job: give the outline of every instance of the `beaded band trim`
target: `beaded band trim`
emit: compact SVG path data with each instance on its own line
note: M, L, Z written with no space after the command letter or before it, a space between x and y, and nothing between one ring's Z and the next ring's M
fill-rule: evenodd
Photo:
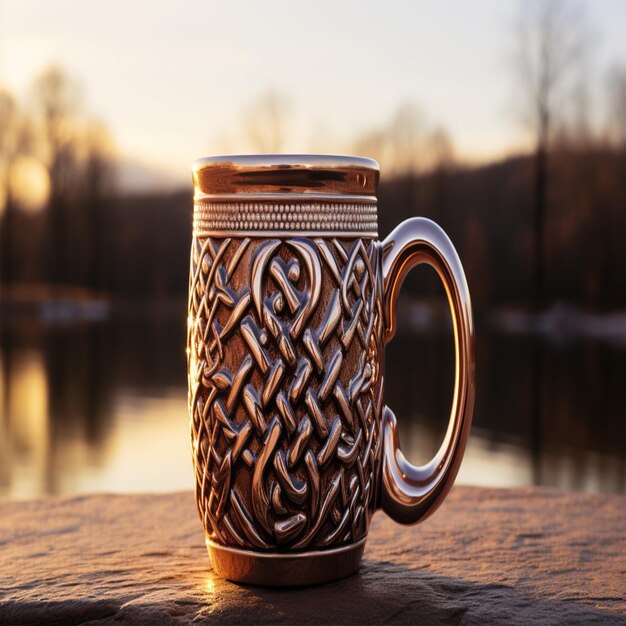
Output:
M377 204L354 203L316 202L283 203L275 202L214 202L199 200L194 204L193 228L196 235L223 231L268 232L304 232L354 233L378 236Z

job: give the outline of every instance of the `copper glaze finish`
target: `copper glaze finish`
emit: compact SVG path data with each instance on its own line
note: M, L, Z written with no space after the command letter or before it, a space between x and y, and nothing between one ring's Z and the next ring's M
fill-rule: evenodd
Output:
M412 268L424 263L434 267L442 281L448 298L453 325L455 349L455 378L452 406L448 429L440 448L431 461L424 466L413 466L404 456L399 447L396 419L390 408L385 406L382 417L383 433L383 454L381 500L383 510L395 520L402 523L416 523L432 514L441 503L452 485L460 467L473 416L475 367L474 346L474 329L470 295L461 263L451 242L443 230L432 221L421 218L412 218L400 224L383 243L383 304L385 323L385 342L391 341L395 332L397 299L403 280Z
M358 570L365 546L365 538L358 542L341 548L303 552L264 553L233 549L206 541L213 568L218 575L246 584L282 586L289 587L311 585L325 583L347 577Z
M269 194L273 193L324 194L355 196L375 196L379 177L379 167L375 160L359 157L329 155L269 155L218 156L200 159L195 162L193 168L193 178L196 200L204 195L237 194Z
M375 195L379 167L372 160L349 157L264 156L202 159L193 167L196 189L190 275L188 331L189 402L197 504L216 572L236 581L271 585L312 584L345 576L358 568L371 517L378 505L400 522L415 522L432 512L445 496L458 470L469 428L473 403L473 330L469 295L458 256L442 230L426 219L408 220L382 244L378 241ZM457 351L457 373L451 422L441 449L429 465L416 469L405 460L398 446L394 415L383 405L384 345L394 334L396 296L408 269L425 261L439 271L451 303Z

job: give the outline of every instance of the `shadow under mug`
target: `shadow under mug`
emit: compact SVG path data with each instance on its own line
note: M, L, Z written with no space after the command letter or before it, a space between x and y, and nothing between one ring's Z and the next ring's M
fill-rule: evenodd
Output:
M296 155L209 157L193 164L194 204L188 311L188 375L192 449L196 481L196 499L214 571L236 582L270 585L301 585L325 582L346 576L358 570L372 513L380 507L398 523L415 523L432 514L447 494L458 472L471 422L474 398L474 330L469 292L460 260L447 235L434 222L417 217L403 222L382 243L378 239L377 201L378 163L359 157ZM383 402L385 345L394 336L397 295L408 270L422 262L433 266L444 284L451 310L456 354L456 369L450 422L441 448L428 464L417 467L407 461L400 450L395 416Z

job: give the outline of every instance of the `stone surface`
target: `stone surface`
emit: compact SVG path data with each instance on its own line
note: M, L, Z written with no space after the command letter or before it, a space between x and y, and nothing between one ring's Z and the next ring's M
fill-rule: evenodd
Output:
M346 580L313 588L277 590L238 586L213 576L192 494L95 496L0 504L0 623L93 623L120 622L171 623L195 621L209 623L413 623L626 623L626 499L616 496L573 494L541 489L494 490L458 487L435 515L417 527L399 527L380 513L374 516L361 572Z

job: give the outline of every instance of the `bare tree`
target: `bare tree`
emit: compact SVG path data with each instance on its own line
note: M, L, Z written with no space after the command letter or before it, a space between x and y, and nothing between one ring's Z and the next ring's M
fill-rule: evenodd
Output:
M535 140L535 159L533 223L532 286L532 307L536 313L546 306L545 280L545 239L548 186L548 155L551 137L563 98L573 78L580 69L586 40L586 27L581 7L570 0L520 0L518 20L513 34L515 46L512 62L520 108L524 120L533 133ZM543 375L544 365L542 353L536 341L533 345L531 365L532 376L531 391L531 417L534 457L533 464L536 483L541 481L541 457L544 409L543 402Z
M2 216L2 225L0 237L1 256L0 261L0 277L3 283L10 283L14 279L13 256L13 225L16 208L16 203L14 189L14 169L18 159L29 151L30 137L27 121L19 110L13 97L7 90L0 90L0 205Z
M537 310L545 306L544 279L544 238L547 204L548 176L548 154L551 135L565 95L580 70L586 47L587 27L582 7L570 0L527 0L520 2L518 19L514 27L514 51L512 63L520 108L523 118L535 136L535 177L533 223L534 239L533 270L533 307Z
M48 278L53 282L62 282L67 276L69 247L68 234L71 219L70 212L71 197L75 189L76 181L75 127L78 108L78 96L76 87L60 68L53 66L44 71L35 82L35 104L41 120L42 129L42 143L41 148L44 160L47 165L50 182L50 188L48 206L49 238Z
M608 81L608 124L609 140L616 144L618 148L626 153L626 65L622 64L616 64L609 70Z
M403 175L416 174L419 166L421 144L424 138L425 126L425 117L420 107L412 102L407 102L398 108L392 118L387 131L390 145L390 156L393 169L397 174Z
M263 153L279 153L284 145L289 105L288 98L284 95L273 89L260 96L246 112L244 116L244 127L248 137L254 149Z
M434 171L448 170L454 166L455 158L455 153L453 141L448 131L444 127L440 126L434 129L428 136L425 143L425 152L430 168Z
M92 289L98 291L102 288L103 269L101 263L105 238L105 223L104 214L110 206L116 187L112 142L109 134L103 123L93 122L88 125L81 142L83 150L82 185L80 200L87 223L85 229L85 238L89 245L85 249L86 261L86 276L88 286Z
M448 201L449 183L450 173L454 166L455 159L453 142L448 132L442 127L436 127L429 135L426 141L425 148L425 156L428 160L432 174L432 181L434 186L433 205L437 218L440 223L445 224L448 216L445 213Z
M58 67L50 67L35 82L35 104L39 116L42 160L46 163L50 182L49 198L47 208L49 255L47 266L49 280L56 283L65 282L84 285L96 290L100 288L103 216L114 188L114 165L110 138L104 126L85 117L79 105L78 86Z

